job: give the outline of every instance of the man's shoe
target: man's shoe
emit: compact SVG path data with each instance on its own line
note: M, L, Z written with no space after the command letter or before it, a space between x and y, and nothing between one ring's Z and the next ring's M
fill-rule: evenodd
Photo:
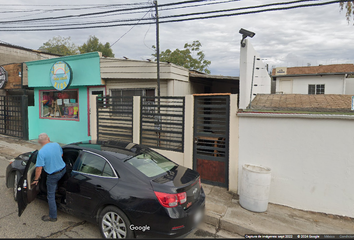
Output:
M51 218L51 217L47 215L43 215L45 216L42 216L42 220L44 221L48 221L55 222L57 221L57 218Z

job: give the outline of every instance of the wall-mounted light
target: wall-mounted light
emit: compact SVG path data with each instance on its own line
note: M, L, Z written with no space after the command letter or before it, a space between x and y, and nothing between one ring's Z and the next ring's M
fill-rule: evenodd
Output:
M239 31L240 34L242 34L241 46L244 47L246 46L246 44L244 40L248 37L253 38L255 35L255 33L242 28Z

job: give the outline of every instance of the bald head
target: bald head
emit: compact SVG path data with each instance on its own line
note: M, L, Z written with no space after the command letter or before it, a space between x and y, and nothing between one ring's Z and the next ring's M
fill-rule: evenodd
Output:
M50 142L49 136L45 133L41 133L40 135L39 133L38 139L38 143L42 145L43 146L48 143Z

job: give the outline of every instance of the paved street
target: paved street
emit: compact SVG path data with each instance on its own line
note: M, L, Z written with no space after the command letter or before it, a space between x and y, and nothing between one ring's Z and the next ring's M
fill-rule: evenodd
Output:
M0 238L101 238L99 230L97 226L65 213L58 211L58 221L54 223L48 222L43 222L41 219L42 216L48 213L48 206L46 202L38 199L28 205L22 216L18 217L17 203L13 199L12 189L6 188L5 183L5 170L9 163L9 159L23 152L32 150L37 147L37 145L26 142L17 141L11 138L6 138L6 141L0 140L0 193ZM217 234L215 227L203 223L196 231L188 236L188 238L217 238L222 236L227 237L232 237L221 231Z
M0 177L0 192L1 190L0 201L1 206L0 215L0 238L101 238L98 227L94 225L62 212L58 211L58 221L55 223L42 222L41 216L48 213L48 207L47 203L41 200L37 199L28 206L22 216L18 217L17 203L13 199L12 190L5 187L5 170L9 162L5 157L0 156L0 169L2 169Z

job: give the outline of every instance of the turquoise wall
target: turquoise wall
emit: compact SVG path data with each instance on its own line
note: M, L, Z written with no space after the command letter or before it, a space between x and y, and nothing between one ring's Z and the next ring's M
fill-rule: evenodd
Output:
M88 86L101 85L100 66L100 60L98 52L92 52L94 53L89 53L78 55L69 56L44 60L34 61L30 62L26 62L28 69L28 86L36 88L37 87L52 87L50 79L50 71L53 64L58 61L64 61L68 63L71 67L73 76L71 84L72 87L83 86Z
M28 86L34 88L35 106L28 107L29 135L29 139L38 139L38 135L43 132L47 133L51 140L57 142L65 144L81 141L91 140L91 136L88 136L87 86L93 86L102 85L100 73L100 61L98 52L84 54L57 58L30 62L26 62L28 69ZM39 112L40 105L39 98L39 90L52 90L55 88L51 85L50 76L50 70L53 64L58 61L65 61L70 65L73 75L72 81L69 89L79 89L79 121L71 120L40 119Z
M91 138L88 134L88 123L87 100L87 87L83 87L75 88L71 87L68 89L79 89L79 121L71 120L39 119L39 90L47 90L53 88L45 88L35 89L34 93L35 101L35 106L28 107L29 125L29 139L38 139L38 135L43 132L47 133L51 140L57 142L65 144L81 141L91 140Z

